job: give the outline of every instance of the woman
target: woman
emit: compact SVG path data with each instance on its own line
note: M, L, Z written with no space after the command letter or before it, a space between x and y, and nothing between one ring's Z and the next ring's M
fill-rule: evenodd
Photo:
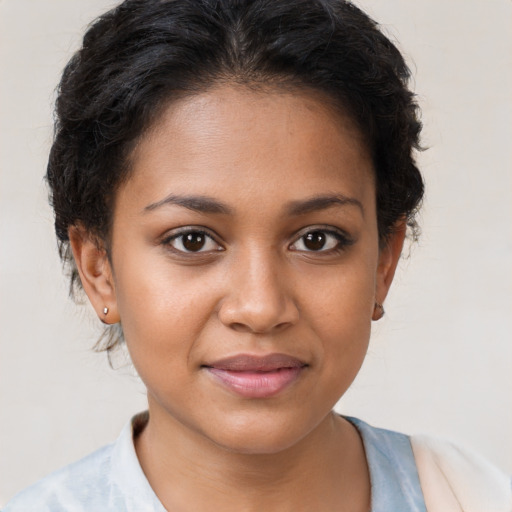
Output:
M374 429L358 419L337 417L331 410L353 381L365 356L372 321L380 320L408 227L415 234L415 216L424 188L411 151L418 146L419 127L413 95L406 87L408 71L399 52L361 11L345 2L175 2L127 1L97 21L87 32L82 49L66 67L58 96L56 133L47 170L62 255L71 267L72 285L83 288L100 319L109 326L103 347L110 351L124 341L148 391L149 413L136 416L116 443L55 474L18 497L5 510L242 510L424 510L455 486L445 500L465 500L458 490L474 487L465 480L458 486L450 474L439 483L428 458L451 454L449 447L438 449L396 433ZM507 478L479 463L456 465L455 474L471 469L480 481L474 500L496 499L496 510L505 509L510 499Z

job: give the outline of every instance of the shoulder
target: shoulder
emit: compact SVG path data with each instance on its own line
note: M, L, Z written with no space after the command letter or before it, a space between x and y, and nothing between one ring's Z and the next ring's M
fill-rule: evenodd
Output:
M423 435L412 436L372 426L356 418L347 418L357 427L363 439L372 481L372 488L389 487L389 482L394 479L397 483L392 492L395 496L401 492L408 497L414 494L414 503L423 503L428 512L512 512L512 483L509 475L504 473L478 454L450 442ZM403 510L416 510L410 504Z
M345 416L346 419L356 426L362 437L365 441L374 443L380 445L380 446L385 445L393 446L395 448L402 446L409 446L410 444L408 435L395 431L373 426L358 418Z
M385 510L419 512L425 512L424 502L409 438L406 434L380 428L374 427L359 419L345 417L357 428L363 442L370 477L372 497L373 510Z
M401 466L409 472L415 472L415 464L409 435L398 432L373 426L357 418L346 417L357 429L363 441L369 464L373 461L377 461L382 465L386 462L394 466Z
M12 499L3 510L3 512L26 512L30 510L36 510L40 512L62 512L71 510L79 512L83 510L101 510L94 505L101 506L101 501L108 493L108 485L110 469L110 465L113 443L98 450L82 459L51 474L21 492Z
M433 512L449 510L462 511L512 512L512 489L510 477L505 474L478 454L449 442L426 436L411 436L410 439L423 492L428 510Z
M141 413L126 424L117 440L113 443L102 448L90 455L50 475L19 494L7 504L3 512L26 512L30 511L47 512L88 512L92 511L111 512L166 512L153 491L140 466L135 450L133 438L147 420L147 413Z

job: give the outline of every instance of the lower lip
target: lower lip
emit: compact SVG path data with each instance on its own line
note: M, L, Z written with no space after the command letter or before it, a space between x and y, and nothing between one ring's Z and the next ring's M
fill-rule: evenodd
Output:
M228 389L241 396L247 398L267 398L277 395L297 380L304 367L282 368L272 371L265 372L247 371L234 371L224 370L210 367L206 369Z

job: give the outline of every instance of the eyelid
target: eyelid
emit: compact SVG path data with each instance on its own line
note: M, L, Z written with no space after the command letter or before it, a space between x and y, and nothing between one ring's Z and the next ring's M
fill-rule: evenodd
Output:
M315 254L325 254L337 251L340 251L354 244L355 243L355 239L345 231L339 228L333 226L319 225L313 225L302 229L295 235L294 240L289 246L290 248L306 235L315 232L320 232L335 237L338 241L337 247L325 250L314 251L312 250L307 251L299 250L297 251Z
M174 252L178 254L186 255L201 254L203 255L208 253L224 251L225 249L222 244L218 241L218 237L207 228L203 226L183 226L167 232L161 239L160 244L165 246ZM206 251L182 251L172 246L170 243L178 238L191 233L196 233L204 235L214 242L219 248L215 251L208 250Z

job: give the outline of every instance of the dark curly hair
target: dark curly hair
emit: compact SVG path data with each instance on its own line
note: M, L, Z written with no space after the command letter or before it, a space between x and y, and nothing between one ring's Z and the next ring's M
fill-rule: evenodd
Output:
M380 241L384 242L398 220L405 218L416 234L415 214L423 197L423 181L415 163L413 149L419 149L420 122L413 93L407 87L410 73L399 50L378 28L377 24L348 0L127 0L97 19L86 32L82 47L66 65L58 90L54 139L49 158L47 175L61 257L70 270L72 292L81 288L69 245L68 228L78 223L108 246L114 196L118 187L130 174L129 156L136 142L152 124L166 105L179 97L196 94L221 83L238 83L251 87L276 87L303 88L318 91L352 117L363 135L373 160L376 179L377 217ZM119 336L111 331L103 348L109 350L117 344Z

